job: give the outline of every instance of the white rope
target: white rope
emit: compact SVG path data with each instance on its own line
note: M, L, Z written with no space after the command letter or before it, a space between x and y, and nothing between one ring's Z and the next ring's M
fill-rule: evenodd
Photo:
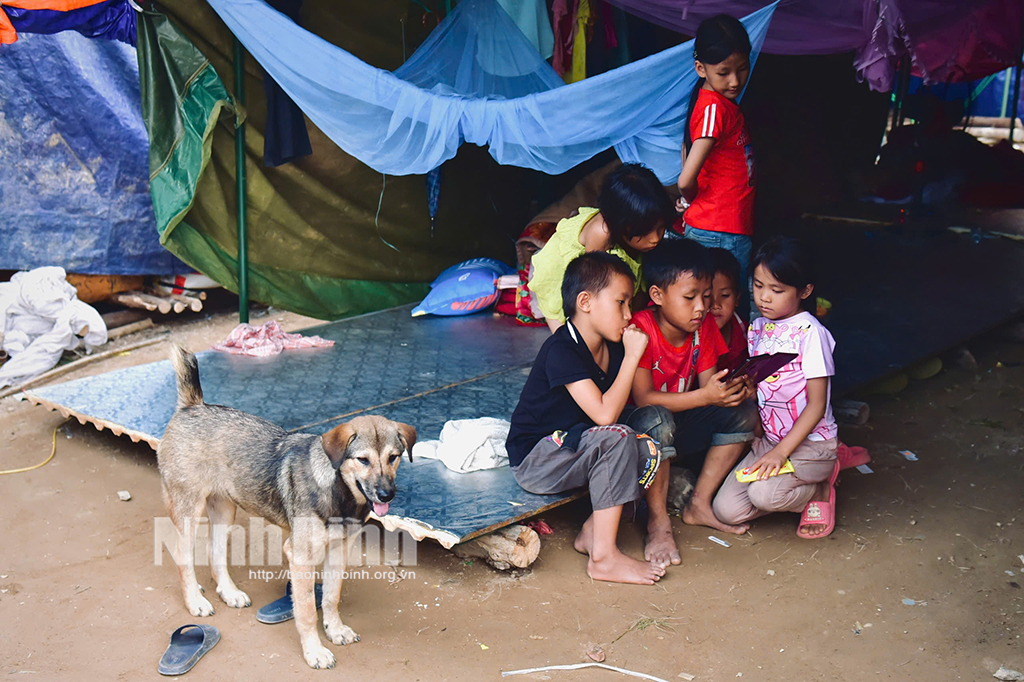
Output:
M650 675L616 667L600 663L580 663L568 665L557 665L526 669L511 671L502 671L502 677L527 674L553 670L575 670L593 667L601 668L621 673L630 676L645 679L654 682L669 682L666 680Z

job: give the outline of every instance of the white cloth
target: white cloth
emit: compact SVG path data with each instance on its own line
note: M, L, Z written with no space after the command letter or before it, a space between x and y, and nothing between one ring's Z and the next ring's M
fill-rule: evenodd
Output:
M438 459L449 469L461 473L501 467L509 464L505 444L511 424L504 420L487 417L474 419L454 420L447 421L441 432L439 440L417 442L413 448L413 456L429 459Z
M10 359L0 367L0 387L24 383L54 367L65 350L73 350L84 345L86 352L107 342L107 330L101 315L91 306L78 300L76 288L67 282L65 270L59 267L43 267L14 274L10 282L0 283L0 346L10 355Z

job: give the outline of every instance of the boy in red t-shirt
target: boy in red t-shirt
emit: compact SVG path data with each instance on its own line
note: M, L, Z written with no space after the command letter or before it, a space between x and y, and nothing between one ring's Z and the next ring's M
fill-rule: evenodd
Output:
M728 349L718 360L719 369L735 370L743 364L749 357L747 346L747 325L736 310L743 290L739 287L740 275L740 265L734 256L724 248L710 248L710 252L714 270L712 285L712 295L709 317L713 317Z
M745 291L747 286L754 228L754 206L756 191L756 173L751 140L739 100L749 78L751 45L748 35L740 20L720 13L703 21L698 28L694 43L694 64L699 78L691 97L682 153L683 163L677 185L681 195L676 210L684 212L682 224L673 228L708 247L722 247L732 252L740 264L740 283ZM745 296L739 304L742 312L747 314L749 302Z
M633 379L632 398L638 408L625 422L634 429L640 428L662 444L663 452L673 448L680 464L699 473L692 498L682 514L685 524L709 526L728 533L745 533L747 525L728 525L717 520L710 505L720 485L752 441L759 416L751 397L754 389L743 379L724 382L728 370L717 370L718 358L728 351L713 317L708 314L714 269L707 248L691 240L664 241L644 259L643 270L653 307L635 314L631 322L650 337Z

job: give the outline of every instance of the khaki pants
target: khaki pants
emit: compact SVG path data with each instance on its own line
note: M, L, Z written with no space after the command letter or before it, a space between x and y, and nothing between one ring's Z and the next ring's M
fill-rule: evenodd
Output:
M777 444L764 437L754 440L751 451L727 476L713 502L713 510L716 517L725 524L740 524L771 512L802 512L813 496L816 484L829 479L833 472L837 459L838 440L814 441L806 440L798 446L789 458L796 471L751 483L740 483L736 478L734 471L750 467Z

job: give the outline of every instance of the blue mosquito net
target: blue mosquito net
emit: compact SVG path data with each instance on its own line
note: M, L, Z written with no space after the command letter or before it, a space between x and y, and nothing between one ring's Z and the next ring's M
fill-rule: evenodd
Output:
M327 135L346 152L379 172L390 175L425 174L454 156L463 142L485 146L497 162L559 174L613 146L623 162L640 162L651 168L665 184L673 183L681 170L680 152L690 93L696 82L691 41L611 71L566 86L495 0L463 0L403 65L393 73L373 67L302 28L261 0L208 0L245 47L309 117ZM753 44L752 67L763 42L776 2L742 19Z

